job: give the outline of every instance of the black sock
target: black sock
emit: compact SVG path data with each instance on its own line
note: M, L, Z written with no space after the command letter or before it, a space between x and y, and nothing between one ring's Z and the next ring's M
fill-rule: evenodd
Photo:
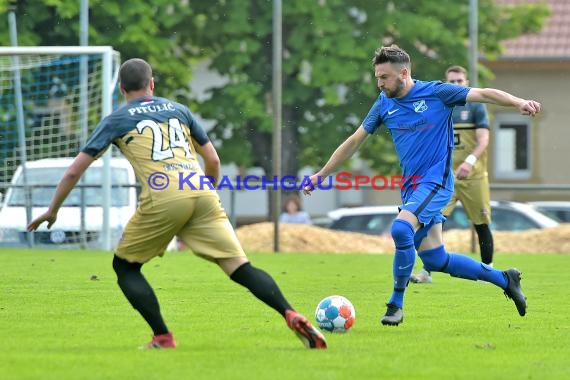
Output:
M489 225L485 224L478 225L474 225L478 236L481 257L481 261L486 264L489 264L493 262L494 245L493 238Z
M115 255L113 261L113 267L117 275L119 286L130 303L141 315L150 326L153 331L154 335L158 335L169 333L160 312L160 306L152 288L141 272L142 263L131 263Z
M253 295L266 304L274 309L279 313L284 316L287 309L292 309L292 308L283 295L273 278L268 274L262 270L254 267L249 262L240 266L231 274L230 278L234 281L250 290Z

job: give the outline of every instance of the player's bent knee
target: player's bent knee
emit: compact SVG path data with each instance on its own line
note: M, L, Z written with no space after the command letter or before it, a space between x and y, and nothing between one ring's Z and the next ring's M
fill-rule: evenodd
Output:
M420 252L418 254L426 270L429 271L444 272L449 262L450 255L445 251L444 245L438 247Z
M114 255L112 265L114 270L118 277L120 277L123 275L133 271L140 271L140 269L142 265L138 263L131 263L126 260L121 258L116 255Z
M237 269L241 267L250 261L244 256L239 256L237 257L227 258L221 259L217 259L216 262L220 267L227 275L231 277L231 276Z
M401 249L409 247L414 245L414 228L411 223L405 220L401 219L396 219L392 224L391 230L391 234L397 248Z

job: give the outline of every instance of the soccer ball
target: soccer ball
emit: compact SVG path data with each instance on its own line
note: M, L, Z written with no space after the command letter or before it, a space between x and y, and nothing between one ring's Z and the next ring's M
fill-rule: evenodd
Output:
M319 328L325 331L336 333L343 333L348 331L353 325L355 321L355 310L351 302L345 297L338 295L332 295L320 301L316 309L315 314L316 322Z

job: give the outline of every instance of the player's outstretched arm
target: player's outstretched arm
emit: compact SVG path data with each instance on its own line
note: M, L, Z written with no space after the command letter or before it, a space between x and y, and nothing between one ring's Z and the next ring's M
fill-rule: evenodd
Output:
M207 142L207 143L201 146L194 139L193 141L194 145L198 154L203 158L205 167L204 170L206 176L212 177L214 180L213 186L217 186L218 182L220 179L221 165L219 157L215 148L211 142Z
M361 145L369 135L367 131L361 126L340 145L331 156L326 164L315 174L309 177L313 186L306 186L303 191L305 195L309 195L321 181L329 175L340 165L347 160L352 157L354 153L358 150Z
M518 108L521 114L533 116L541 111L541 104L534 100L527 100L520 98L501 90L490 88L471 88L466 98L467 102L474 102L489 103L509 107L514 107Z
M57 214L62 204L83 174L95 159L95 158L85 153L81 152L76 157L71 166L67 169L59 183L47 211L33 220L27 227L27 231L34 231L44 222L48 221L48 228L50 228L57 219Z

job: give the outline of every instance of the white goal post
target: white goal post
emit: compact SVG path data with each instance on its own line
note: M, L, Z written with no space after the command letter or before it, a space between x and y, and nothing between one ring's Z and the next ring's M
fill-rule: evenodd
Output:
M45 193L54 191L53 184L42 184L27 175L27 164L42 159L73 157L77 154L96 124L118 106L119 96L117 81L121 55L110 46L59 46L39 47L23 46L19 47L0 47L0 180L3 199L1 213L6 207L9 193L19 186L26 192L24 215L20 215L5 223L3 219L0 226L0 245L5 241L15 245L19 242L32 246L54 245L54 241L45 238L49 232L41 231L31 234L21 230L21 225L29 223L35 210L31 189L44 186ZM100 231L86 231L85 204L81 203L81 231L63 231L56 240L69 246L94 247L111 250L113 242L109 212L112 201L111 187L114 183L111 174L111 150L104 155L100 190L103 214ZM17 185L10 182L19 167L23 174L23 182Z

